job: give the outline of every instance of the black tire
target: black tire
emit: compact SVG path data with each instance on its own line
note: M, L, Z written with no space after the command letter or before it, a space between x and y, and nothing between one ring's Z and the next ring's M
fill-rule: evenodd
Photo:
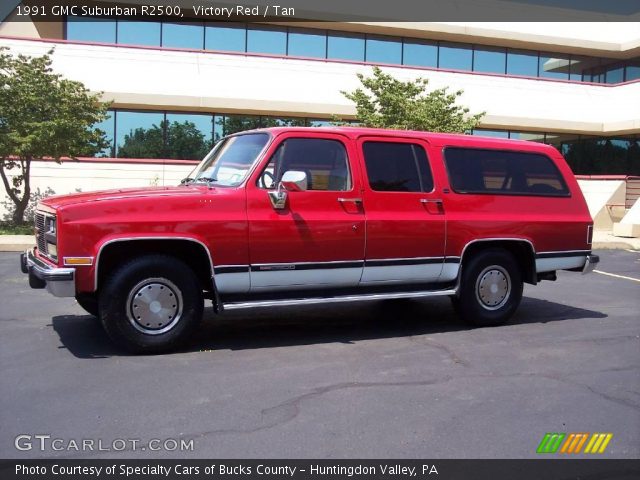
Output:
M100 293L99 300L100 319L107 333L116 344L134 353L161 353L171 351L183 345L200 324L203 313L203 293L202 288L194 272L183 262L173 257L162 255L149 255L131 261L114 271L109 277Z
M477 253L467 262L463 266L461 274L460 288L457 296L452 297L454 308L460 317L467 322L477 326L495 326L505 324L515 312L521 302L523 289L522 273L517 262L511 253L502 249L488 249Z
M75 298L77 302L85 311L91 315L98 317L99 308L97 295L93 294L90 294L78 294Z

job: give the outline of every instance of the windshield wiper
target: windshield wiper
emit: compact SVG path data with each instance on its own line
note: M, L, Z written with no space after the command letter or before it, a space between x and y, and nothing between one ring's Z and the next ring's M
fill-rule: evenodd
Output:
M183 185L186 185L191 183L195 181L196 180L190 177L185 177L179 182Z
M207 183L208 185L213 182L217 182L217 178L213 177L199 177L195 179L194 182L198 182L202 181Z

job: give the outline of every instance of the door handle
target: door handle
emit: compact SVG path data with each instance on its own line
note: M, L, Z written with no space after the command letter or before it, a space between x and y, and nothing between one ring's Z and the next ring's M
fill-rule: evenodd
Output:
M444 200L440 199L420 199L420 202L424 204L433 203L438 204L442 204Z
M352 203L358 204L362 204L362 199L360 198L337 198L338 202L343 203L351 202Z

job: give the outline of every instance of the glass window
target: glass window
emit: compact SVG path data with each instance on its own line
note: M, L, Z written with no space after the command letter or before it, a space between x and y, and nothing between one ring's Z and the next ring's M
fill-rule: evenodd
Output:
M609 66L606 72L606 83L612 84L624 82L624 65L619 63L614 65Z
M204 114L183 114L167 113L166 118L165 149L165 158L186 159L203 159L212 147L212 116Z
M323 127L332 126L333 122L331 120L319 119L309 119L308 121L308 125L312 127Z
M472 50L470 45L447 43L441 43L439 50L439 68L472 71Z
M103 131L109 143L109 146L101 151L95 154L96 157L115 157L114 137L115 131L115 111L109 111L109 117L105 120L101 122L94 125L94 127Z
M438 53L437 45L433 43L414 41L405 41L403 47L403 64L406 65L432 67L437 67Z
M213 120L213 143L217 143L224 135L224 115L214 115Z
M551 57L541 54L539 58L539 77L550 78L569 80L569 67L570 63L568 57Z
M249 52L270 54L279 55L285 55L287 46L287 35L286 30L273 28L249 28L247 34L247 51Z
M640 79L640 59L638 60L630 60L626 66L625 81L629 81L633 80Z
M507 57L507 74L513 75L532 76L534 77L538 75L538 56L535 52L520 50L508 50Z
M362 35L352 34L329 34L328 39L328 48L327 57L331 59L338 59L356 61L364 61L365 47L364 37Z
M364 142L363 151L369 184L372 189L378 191L405 192L428 192L433 190L433 181L426 154L423 148L419 145L408 143L374 142Z
M196 169L192 176L196 182L203 181L226 186L237 186L243 181L254 162L269 140L269 135L265 133L256 133L229 137L218 143L215 147Z
M118 30L117 41L121 44L137 45L152 46L160 46L161 30L161 24L157 22L131 21L125 20L118 20L117 25Z
M545 134L542 132L520 132L510 131L509 134L509 138L513 139L538 142L541 143L545 143Z
M509 132L507 131L498 130L478 129L474 129L472 133L473 135L480 136L498 138L509 138Z
M204 26L193 23L186 24L170 23L162 23L162 45L167 47L197 49L202 49L204 40Z
M505 74L506 70L506 49L502 48L482 47L484 48L476 48L474 51L473 70L480 72Z
M98 42L103 43L116 43L116 24L115 20L89 17L68 17L66 24L66 40Z
M402 43L399 39L395 39L382 37L368 36L366 40L366 61L400 65L402 62Z
M205 28L205 49L210 50L246 52L246 28L243 26L228 26L228 24L218 23L210 23Z
M259 116L231 115L224 116L216 116L216 121L222 128L222 136L226 136L234 133L261 128L262 126L261 120Z
M444 152L445 162L452 188L458 193L481 193L552 196L567 196L569 192L562 176L551 159L542 154L452 147L447 147Z
M164 137L163 133L164 125L164 114L153 112L131 112L117 111L116 116L116 153L118 157L125 158L164 158Z
M307 190L338 191L351 190L351 179L349 171L347 155L344 145L336 140L308 138L289 138L282 142L275 151L257 184L263 188L275 188L286 171L301 171L307 173Z
M326 46L327 40L326 33L320 31L297 29L290 29L288 37L288 55L318 58L326 58Z

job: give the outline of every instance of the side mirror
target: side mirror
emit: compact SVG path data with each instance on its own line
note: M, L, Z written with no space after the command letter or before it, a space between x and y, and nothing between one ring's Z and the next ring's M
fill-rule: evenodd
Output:
M302 171L298 171L290 170L292 171L287 171L282 175L281 183L284 188L289 191L306 191L308 187L308 181L306 173Z
M306 191L308 187L308 182L306 172L290 170L284 173L275 191L269 191L268 194L271 202L274 209L284 209L286 205L287 195L287 191L295 192Z

